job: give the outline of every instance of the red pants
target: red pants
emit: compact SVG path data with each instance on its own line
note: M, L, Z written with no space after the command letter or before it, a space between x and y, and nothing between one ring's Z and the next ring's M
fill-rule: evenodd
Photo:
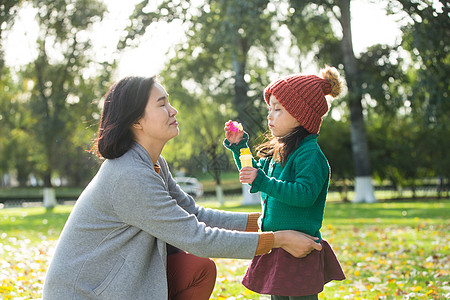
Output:
M169 300L208 300L214 288L217 273L214 261L208 258L201 258L183 251L178 253L167 256L167 276L168 282Z

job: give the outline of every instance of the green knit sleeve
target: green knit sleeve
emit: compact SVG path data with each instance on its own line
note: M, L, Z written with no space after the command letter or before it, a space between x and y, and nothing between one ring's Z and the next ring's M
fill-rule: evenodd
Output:
M241 165L239 157L240 155L240 149L245 148L249 148L248 145L249 136L248 134L244 132L244 134L243 138L238 144L234 144L230 143L226 138L223 143L226 148L232 151L234 160L236 165L239 171L241 169ZM254 158L252 159L253 163L253 167L258 168L258 164L256 160Z
M261 170L258 171L257 176L252 185L251 192L255 192L260 191L280 201L292 206L301 207L309 207L313 205L325 185L328 185L330 170L327 162L323 154L317 151L307 151L295 159L292 166L295 180L291 181L281 180L271 177Z

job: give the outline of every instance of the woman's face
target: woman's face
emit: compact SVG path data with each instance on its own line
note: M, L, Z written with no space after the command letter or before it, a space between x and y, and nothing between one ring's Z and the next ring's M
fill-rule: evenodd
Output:
M142 118L138 120L133 126L136 129L134 130L137 140L146 143L164 143L178 135L179 132L178 123L175 117L177 110L170 105L167 92L165 90L159 83L154 83Z
M282 137L288 134L300 124L293 116L288 113L285 109L277 100L275 96L271 95L269 100L270 100L269 110L267 118L268 120L268 125L271 132L273 136L278 137Z

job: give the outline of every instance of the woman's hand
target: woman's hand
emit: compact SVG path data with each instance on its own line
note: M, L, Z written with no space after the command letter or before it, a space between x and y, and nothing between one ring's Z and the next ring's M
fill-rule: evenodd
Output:
M241 183L245 183L252 184L255 179L257 176L258 169L251 167L244 167L240 170L240 174L239 178Z
M224 130L226 139L232 144L237 144L242 140L244 135L244 131L239 130L237 131L231 131L230 126L231 120L230 120L225 123L225 125Z
M322 246L314 241L319 239L297 231L289 230L285 230L281 231L274 232L274 243L273 248L281 248L283 249L295 257L305 257L314 250L322 251Z

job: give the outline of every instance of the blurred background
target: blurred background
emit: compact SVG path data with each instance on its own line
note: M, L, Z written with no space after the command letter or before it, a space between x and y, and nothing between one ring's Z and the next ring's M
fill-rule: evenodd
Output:
M333 101L321 127L319 142L333 169L329 196L338 201L371 202L384 199L449 198L450 159L449 155L450 113L449 87L450 59L449 53L450 35L449 2L433 0L393 0L381 1L359 0L324 0L316 1L260 0L248 1L232 0L158 1L42 0L16 1L2 0L0 4L0 202L5 206L43 200L44 195L50 197L49 207L57 201L75 200L97 171L101 161L89 153L97 130L104 95L112 83L127 75L151 76L157 74L170 95L171 104L178 109L180 134L167 145L163 153L174 175L195 186L192 193L197 197L213 197L222 203L224 195L246 193L239 181L231 154L222 147L224 123L230 119L239 120L250 135L252 148L265 138L267 108L262 96L264 87L277 77L297 72L316 73L326 64L336 67L345 80L345 91Z

